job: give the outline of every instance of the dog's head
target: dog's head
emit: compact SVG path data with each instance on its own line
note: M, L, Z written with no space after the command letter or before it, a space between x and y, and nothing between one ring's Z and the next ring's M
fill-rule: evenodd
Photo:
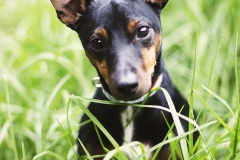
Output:
M168 1L169 0L51 0L51 1L57 12L58 18L65 24L77 32L81 40L87 56L98 72L105 89L116 98L122 100L130 100L140 97L149 91L154 82L153 77L155 73L156 66L161 62L157 61L160 55L162 42L160 18L159 16L161 11Z

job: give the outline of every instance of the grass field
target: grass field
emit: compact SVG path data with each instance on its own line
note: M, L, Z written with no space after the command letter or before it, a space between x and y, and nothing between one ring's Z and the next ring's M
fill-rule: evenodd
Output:
M86 58L77 34L66 27L58 20L50 1L24 0L16 0L14 1L0 1L0 116L0 160L57 159L77 159L75 148L77 132L80 126L79 121L83 112L80 103L87 107L88 101L81 101L73 97L74 102L68 103L71 93L82 97L91 98L95 89L91 82L92 77L96 76L96 72ZM185 0L179 1L171 0L162 12L163 44L165 64L175 84L188 99L191 106L198 114L197 119L198 126L202 126L200 142L196 145L203 147L197 153L190 153L184 158L197 160L208 159L240 159L239 144L240 137L239 118L240 106L239 102L240 68L240 41L238 37L238 32L240 28L240 0L223 1L219 0Z

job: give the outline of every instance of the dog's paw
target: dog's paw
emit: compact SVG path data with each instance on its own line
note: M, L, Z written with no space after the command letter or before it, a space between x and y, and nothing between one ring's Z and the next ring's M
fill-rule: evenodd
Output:
M133 160L140 156L141 155L151 147L148 145L144 145L143 149L145 150L142 150L139 145L137 146L135 146L127 148L123 150L124 154L128 157L129 160ZM146 157L148 160L152 157L152 154L147 154Z

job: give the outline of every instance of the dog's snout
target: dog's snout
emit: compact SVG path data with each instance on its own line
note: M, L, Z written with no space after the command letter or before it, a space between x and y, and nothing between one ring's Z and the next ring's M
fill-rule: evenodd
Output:
M116 87L119 93L123 94L125 96L130 96L134 94L137 90L138 86L138 82L137 75L133 73L130 73L125 76L121 77L118 81L116 85Z

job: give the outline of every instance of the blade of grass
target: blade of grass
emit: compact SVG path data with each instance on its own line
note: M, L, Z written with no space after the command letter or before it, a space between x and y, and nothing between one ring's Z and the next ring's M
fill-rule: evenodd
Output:
M60 155L55 153L51 151L45 151L41 153L34 156L33 159L34 160L35 160L44 156L47 155L54 157L59 160L64 160L64 158L60 156Z
M170 96L168 92L163 88L160 89L162 90L164 94L170 109L173 112L171 112L175 125L178 135L183 135L185 132L183 128L179 118L175 113L177 113L177 112ZM183 158L186 160L190 159L189 158L188 149L186 138L185 140L186 137L182 137L184 138L180 139L180 145L182 150Z
M114 157L115 154L119 152L119 150L125 150L123 149L131 147L142 144L139 142L135 142L137 141L129 143L128 143L122 146L117 149L112 150L107 154L103 160L109 160Z
M96 103L105 104L123 105L124 104L118 103L116 103L108 101L103 100L93 99L86 98L79 96L71 95L71 98L75 101L74 99L80 100L89 101ZM166 111L170 113L172 112L171 110L165 107L153 105L147 105L135 104L131 104L131 106L138 107L153 108L160 109ZM181 114L176 112L175 114L174 112L174 114L183 119L187 121L197 127L198 125L197 123L188 117L185 116ZM83 103L82 105L84 106Z
M176 160L177 158L177 154L179 157L179 159L183 159L181 151L181 149L179 149L179 141L177 140L175 141L173 141L170 143L169 144L171 152L170 156L168 157L172 160ZM170 132L172 133L168 134L168 139L173 139L171 138L175 137L174 133Z
M46 146L46 150L50 150L51 148L55 147L55 146L59 141L65 137L68 137L66 136L70 134L71 135L70 133L72 132L66 131L68 132L64 132L60 137L57 138L59 139L57 139L51 143L47 148ZM59 122L58 123L59 125Z
M189 98L189 107L190 105L189 114L189 118L192 119L194 118L194 114L192 113L194 104L192 103L194 103L193 92L195 80L196 64L197 54L198 38L198 32L196 38L195 50L194 55L193 70L192 76L191 87ZM191 150L189 150L192 155L193 151L192 149L194 148L193 145L193 137L191 134L189 137L189 149ZM189 124L188 126L189 130L193 129L194 128L193 126Z
M221 119L215 111L214 113L214 111L204 100L195 90L194 91L200 100L207 106L210 111L214 116L224 127L225 128L233 135L235 135L235 132Z
M201 130L210 126L216 123L217 123L217 121L213 121L211 122L205 123L204 125L200 126L199 125L197 130L197 128L190 130L189 131L184 133L184 134L176 136L171 139L166 139L168 140L163 141L160 143L154 146L138 157L137 156L136 160L141 160L143 156L145 156L150 153L154 151L155 150L156 150L160 147L161 147L166 144L171 143L173 141L175 141L185 137L199 130Z
M168 127L169 128L167 133L163 140L164 142L168 137L168 133L169 135L172 131L174 126L174 122L170 127L170 124L168 122L166 117L162 111L161 112L163 117ZM152 155L152 160L155 160L156 159L158 154L160 151L162 147L159 147L155 152L153 156Z
M236 42L235 58L235 77L236 81L235 79L236 83L235 81L236 85L236 102L237 100L236 105L238 106L236 106L238 110L238 114L237 119L235 135L234 140L233 150L233 154L232 159L236 157L237 153L238 144L239 142L238 143L239 131L239 127L240 123L239 125L240 119L240 107L239 92L239 86L238 71L237 66L238 68L237 55L238 47L237 49L238 41L238 33L237 31Z
M95 124L93 124L97 135L101 145L105 152L107 153L110 151L104 146L104 142L103 144L102 139L98 130Z
M219 52L220 48L222 44L222 41L224 40L221 39L220 43L215 53L214 57L210 66L210 75L209 75L207 87L209 88L210 87L210 83L212 78L213 71L216 58ZM205 120L206 107L204 104L203 108L202 113L203 111L203 116L202 120ZM209 94L210 93L206 92L205 97L204 101L205 99L206 103L209 95Z
M86 80L85 76L80 72L76 72L75 68L76 68L72 62L72 61L68 59L68 58L63 55L59 56L54 53L50 52L42 52L34 56L28 60L17 70L17 74L21 74L22 72L30 67L39 61L47 60L50 61L55 61L60 65L67 70L69 74L70 74L78 80L81 81L78 83L82 83L87 85L85 86L90 86L91 84L89 80Z
M3 77L7 77L7 85L12 87L18 94L18 96L20 96L22 100L23 100L30 106L35 106L35 104L33 100L28 96L29 94L29 93L25 86L24 87L24 83L21 82L18 77L13 74L10 73L12 72L4 68L3 69L3 73L8 73Z
M240 158L240 153L238 153L235 157L235 159L233 160L239 160Z
M0 131L0 143L1 145L4 138L7 133L8 130L10 126L10 121L8 121L10 120L6 121Z
M141 143L139 145L142 153L146 152L145 151L144 145ZM145 156L144 155L143 160L147 160L147 157Z
M81 100L95 102L93 103L109 104L122 105L121 103L117 104L109 101L100 100L96 99L82 98L84 97L72 95L72 98L75 99ZM136 104L132 104L132 106L141 107L151 108L155 108L163 110L172 113L170 112L174 112L173 111L165 107L152 105L146 105ZM175 115L176 115L189 122L190 123L192 123L197 129L195 130L198 130L201 135L202 135L202 134L197 123L188 117L182 115L176 112Z
M69 133L70 131L70 135L72 135L72 131L69 119L69 109L71 104L71 100L72 99L68 98L67 109L66 113L66 117L68 128Z
M71 76L68 74L62 78L54 88L48 99L45 104L46 109L48 109L50 105L54 99L55 96L56 98L56 95L61 88L67 81Z
M80 139L78 137L78 140L81 146L86 154L86 155L89 160L93 160L92 156L90 154L87 150L86 148Z
M10 122L10 135L12 140L12 144L15 158L17 160L19 160L18 156L17 145L16 147L15 133L13 124L13 120L12 113L10 105L10 98L8 86L8 79L6 75L3 75L3 76L5 83L5 84L6 100L8 108L8 118Z
M203 85L201 85L205 90L219 100L219 101L223 103L231 113L234 118L236 118L236 117L231 108L225 100L212 91L208 88Z
M198 120L200 118L201 115L203 117L201 114L202 112L205 113L205 111L206 109L205 108L206 108L206 106L203 106L203 109L201 109L196 118ZM214 88L214 86L217 84L218 77L216 77L211 87L211 88ZM205 99L207 99L205 94ZM202 121L204 121L204 119L202 118ZM205 93L208 94L209 97L209 93ZM203 123L204 123L204 122Z
M159 88L154 88L156 89L151 90L146 96L142 102L141 105L144 105L145 104L149 97L152 93L157 91L161 89ZM141 110L140 106L134 113L131 118L128 122L124 128L127 128L129 124L130 124L140 111Z
M192 78L191 88L189 98L189 103L190 107L194 108L193 107L193 100L194 102L193 97L193 92L195 80L196 65L196 57L197 53L198 39L198 32L197 34L196 43L194 55L193 69Z
M92 121L103 133L114 147L114 148L118 149L119 147L118 143L115 140L104 127L91 112L79 101L78 101L73 97L75 96L70 96L70 97L73 101L79 105L79 106L83 111ZM124 158L124 154L120 152L120 155L123 155Z
M74 158L77 160L77 158L75 150L70 138L69 138L68 134L64 134L67 139L70 144L74 154ZM65 131L58 119L57 120L57 121L60 127L63 132L64 133L65 133ZM68 132L67 131L67 133L68 133Z
M26 158L26 154L24 144L24 142L22 142L22 154L23 158L21 159L26 160L28 160Z
M168 100L168 101L172 107L170 107L175 109L168 109L164 107L155 106L147 105L143 105L135 104L137 105L133 104L132 106L142 107L157 108L167 111L174 114L173 116L175 120L177 118L175 117L180 117L184 119L185 119L191 123L193 123L196 127L197 125L195 121L193 121L187 117L184 116L176 112L175 108L174 107L173 103L169 102L172 100L168 99L171 97L169 96L170 95L166 96ZM84 98L79 96L75 96L73 95L71 96L73 100L80 105L83 105L81 106L80 106L84 112L89 114L91 115L88 115L94 122L94 116L93 119L90 117L92 116L91 114L86 108L83 104L79 104L81 102L79 102L73 99L75 99L86 100L97 103L110 104L115 104L115 103L107 101L92 99ZM185 149L185 157L190 157L187 155L186 154L188 154L187 151L187 147L186 140L185 140L185 144L183 144L184 142L179 141L181 142L179 143L182 143L182 148L184 147ZM180 132L178 132L178 134L182 134L184 133L183 131L181 132L181 129L177 129L180 130ZM177 121L177 125L179 126L179 123L181 127L180 121L180 119L178 123ZM165 94L169 94L168 93L165 92ZM94 123L98 126L99 128L98 124ZM118 104L121 105L123 104ZM100 129L101 131L101 128ZM110 141L111 143L111 140Z
M210 74L208 80L208 86L207 87L211 86L210 85L210 82L212 78L213 71L216 59L220 49L222 45L223 39L221 39L221 40L218 47L216 51L213 59L210 67ZM204 98L207 98L207 94L206 97Z
M202 153L200 152L205 152L203 153L205 154L200 156L204 156L206 157L201 157L200 160L204 160L207 159L208 160L209 159L214 160L217 158L211 158L207 157L206 149L207 149L206 147L208 147L208 151L209 150L211 150L219 145L223 145L224 144L229 143L230 140L228 139L229 140L225 140L218 143L215 143L211 146L206 146L202 148L201 147L201 151L200 149L199 151L195 153L195 155L190 158L194 160L195 160L195 157L200 154ZM229 158L226 159L229 160Z

